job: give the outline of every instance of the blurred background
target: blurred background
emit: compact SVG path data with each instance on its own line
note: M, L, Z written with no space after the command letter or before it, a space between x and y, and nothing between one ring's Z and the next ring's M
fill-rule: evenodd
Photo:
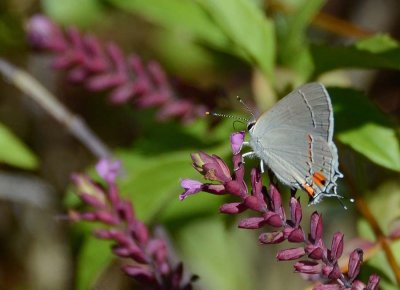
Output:
M232 120L205 119L201 113L206 110L246 116L245 110L236 103L236 94L262 111L269 108L281 97L302 83L317 80L330 87L334 106L337 143L345 177L339 191L350 198L355 190L367 203L385 232L400 216L400 161L399 136L400 96L400 2L396 0L329 0L325 1L289 0L274 1L250 0L221 1L157 0L140 1L134 0L1 0L0 5L0 58L26 71L50 91L70 111L80 116L99 138L124 164L124 174L120 181L121 190L133 201L139 217L151 225L162 225L170 237L177 259L182 260L188 270L200 276L195 289L304 289L310 285L293 272L292 263L275 262L276 247L261 246L257 239L259 232L237 229L237 219L220 215L217 208L225 201L223 197L200 194L182 203L178 202L180 177L201 178L192 168L189 153L201 150L230 159L229 134L233 131ZM119 270L119 263L109 253L110 244L90 238L86 228L65 222L66 208L77 205L70 183L71 172L90 171L97 157L31 97L3 75L0 81L0 289L138 289ZM49 16L60 28L75 27L81 35L92 35L100 45L116 44L124 55L136 55L144 64L157 63L168 78L168 92L172 92L177 107L148 106L132 98L117 102L109 89L94 89L87 85L85 76L74 78L69 66L54 68L58 50L38 45L27 33L31 17L38 14ZM314 207L307 207L305 195L301 194L306 212L317 210L323 213L327 238L338 230L344 232L346 242L357 236L375 240L368 222L352 204L347 212L336 202L328 201ZM369 260L366 273L377 270L383 278L382 289L397 289L394 274L380 251ZM184 111L159 118L161 109ZM400 262L400 246L393 241L393 250ZM186 100L190 113L182 109Z

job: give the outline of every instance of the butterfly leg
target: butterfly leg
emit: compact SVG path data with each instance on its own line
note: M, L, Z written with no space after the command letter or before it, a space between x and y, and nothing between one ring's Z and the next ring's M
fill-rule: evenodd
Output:
M249 157L251 158L255 156L255 154L252 150L251 152L247 152L242 155L242 163L245 163L244 160L245 157Z
M245 163L244 158L246 157L250 157L250 158L254 156L255 154L255 153L251 151L252 152L247 152L245 153L241 156L242 158L241 162L244 164ZM236 171L240 168L235 168L234 171Z
M261 159L260 161L260 169L261 173L264 173L264 163Z

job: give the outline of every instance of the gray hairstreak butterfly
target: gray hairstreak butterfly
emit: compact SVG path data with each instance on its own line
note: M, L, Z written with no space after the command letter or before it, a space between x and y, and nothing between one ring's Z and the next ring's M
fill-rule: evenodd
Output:
M309 83L300 87L283 98L269 110L255 120L250 121L247 125L250 137L249 142L244 142L254 150L246 153L242 157L257 156L261 161L260 165L263 172L264 164L273 172L280 182L294 189L302 189L310 196L310 204L315 204L319 202L325 197L332 197L343 198L336 193L336 180L344 176L338 171L338 156L337 149L332 140L333 134L333 112L330 98L324 86L318 83Z

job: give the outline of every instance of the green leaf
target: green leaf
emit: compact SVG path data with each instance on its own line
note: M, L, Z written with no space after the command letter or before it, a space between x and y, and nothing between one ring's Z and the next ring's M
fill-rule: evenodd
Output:
M65 0L61 1L45 0L41 0L42 7L46 14L55 19L60 23L67 24L72 24L82 26L86 26L91 24L94 22L101 20L101 16L103 16L103 8L99 0Z
M107 241L103 240L99 240L92 236L87 236L84 243L80 249L78 260L78 267L76 281L76 290L86 290L91 288L97 279L106 268L111 262L114 257L111 251L111 243Z
M379 165L395 171L400 171L400 148L398 135L392 124L385 115L381 112L369 101L367 97L360 92L352 89L336 88L330 88L329 91L331 95L335 113L335 130L337 138L342 142L363 155L373 162Z
M313 61L309 50L308 39L306 35L306 31L311 21L324 2L323 0L305 0L298 3L297 7L293 13L289 13L284 19L280 19L286 23L280 26L280 51L279 49L280 57L280 61L287 66L295 70L300 76L302 82L308 79L312 73L314 68Z
M257 65L261 70L269 76L272 76L272 72L275 60L275 36L273 23L263 15L262 11L251 1L245 0L222 0L218 1L210 0L198 0L197 2L202 6L215 22L217 27L221 29L232 43L232 45L244 53L245 57L252 63Z
M392 49L399 48L399 43L388 35L386 34L377 34L375 35L370 37L359 41L354 46L360 50L370 51L368 52L377 53L384 52Z
M13 166L25 169L33 169L37 168L38 164L38 160L36 156L6 127L0 122L0 162Z
M398 43L387 35L376 35L371 38L363 40L350 46L341 46L319 45L315 44L311 46L311 51L315 67L315 74L317 75L331 70L347 68L383 69L391 69L400 70L400 47Z

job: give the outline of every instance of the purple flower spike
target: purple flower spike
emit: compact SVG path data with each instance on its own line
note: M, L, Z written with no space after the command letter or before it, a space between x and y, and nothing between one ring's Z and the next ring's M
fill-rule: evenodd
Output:
M195 180L187 179L183 179L181 182L181 188L182 186L185 190L186 191L179 196L179 200L183 200L190 195L197 193L201 191L202 191L203 185L201 182Z
M184 124L202 115L208 110L205 105L205 98L212 107L216 96L221 93L215 89L207 90L201 90L196 87L196 92L181 92L179 84L173 84L161 67L157 62L151 61L145 65L140 58L134 55L125 56L115 43L101 44L99 40L90 35L84 35L74 28L61 29L58 25L45 16L37 15L30 19L26 27L28 40L32 47L37 50L54 54L52 68L67 70L69 80L76 83L83 83L89 91L109 91L109 100L114 104L131 103L140 108L157 107L158 111L156 116L159 120L180 119Z
M239 131L241 132L238 132L231 134L231 147L233 155L236 155L240 153L244 141L245 133L244 131Z
M100 177L102 177L106 182L111 183L115 183L116 179L120 172L121 168L122 165L120 160L101 159L96 165L96 170Z
M294 260L298 259L305 255L305 251L303 247L298 247L300 248L293 248L282 250L277 253L276 257L279 261L283 261Z
M192 288L192 278L186 282L186 275L182 275L182 265L175 267L171 260L166 246L166 242L158 238L153 237L151 233L144 223L136 218L133 206L130 201L122 199L117 185L114 182L120 167L120 163L108 160L103 160L98 163L97 168L100 176L106 181L106 185L101 188L87 176L74 175L73 179L78 190L84 190L84 192L78 192L78 195L85 204L92 209L90 212L81 212L70 210L69 213L70 220L75 222L82 221L92 221L102 224L104 228L98 228L93 231L94 236L99 239L105 239L113 242L112 251L117 256L122 257L135 263L135 265L126 265L122 268L125 273L137 280L137 282L144 284L140 289L163 289L188 290ZM201 183L190 180L185 180L181 183L189 189L192 194Z

